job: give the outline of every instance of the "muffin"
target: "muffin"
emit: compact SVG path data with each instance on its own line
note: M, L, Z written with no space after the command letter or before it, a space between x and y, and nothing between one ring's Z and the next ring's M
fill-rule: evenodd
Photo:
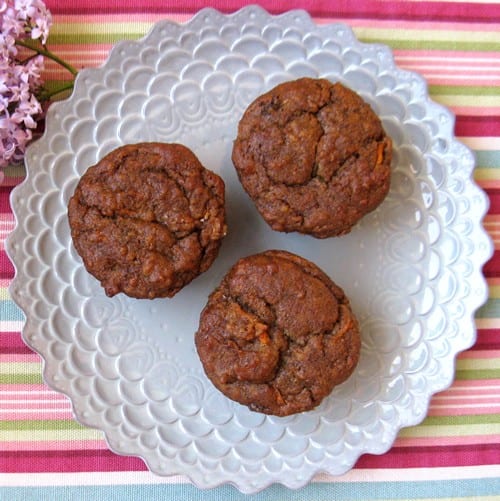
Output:
M188 148L180 144L138 143L117 148L87 170L81 178L68 205L68 215L73 243L88 272L100 281L107 295L111 297L121 292L135 298L171 297L200 274L208 269L216 257L226 230L224 184L219 176L205 168Z
M298 232L322 238L346 234L366 214L373 210L383 201L389 190L392 152L392 143L383 128L380 120L371 108L358 94L339 83L332 83L325 79L302 78L280 84L251 103L240 120L232 154L232 159L241 183L265 221L276 231Z
M304 258L283 250L270 250L238 260L210 296L201 314L199 327L195 335L195 345L207 377L227 397L261 413L285 416L313 409L339 384L350 376L358 362L360 349L360 336L358 324L345 294L327 275L314 264Z

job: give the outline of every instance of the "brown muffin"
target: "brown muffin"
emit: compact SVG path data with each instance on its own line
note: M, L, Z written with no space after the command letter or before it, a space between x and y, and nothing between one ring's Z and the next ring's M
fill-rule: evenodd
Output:
M273 415L284 416L313 409L332 391L333 387L347 379L357 365L360 349L360 337L358 325L345 294L331 279L312 262L286 251L272 250L241 259L232 267L219 286L210 296L207 304L201 314L199 328L195 336L196 347L207 376L223 394L255 411Z
M99 280L109 297L121 292L131 297L142 298L171 297L201 273L208 269L216 257L225 232L224 183L220 177L203 167L197 158L188 148L180 144L140 143L117 148L87 170L80 180L68 205L68 214L73 242L87 270Z
M302 78L281 84L259 97L248 107L239 123L237 137L233 145L232 159L243 187L252 199L261 215L274 230L288 232L294 231L322 238L347 234L360 218L377 207L382 202L389 190L392 143L384 131L380 120L370 107L358 94L339 83L332 83L325 79Z

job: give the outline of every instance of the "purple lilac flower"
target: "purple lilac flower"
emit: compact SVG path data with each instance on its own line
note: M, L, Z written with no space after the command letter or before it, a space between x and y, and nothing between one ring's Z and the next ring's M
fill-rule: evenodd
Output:
M20 162L23 158L26 147L33 136L33 131L37 126L37 122L42 116L42 106L35 95L42 85L41 76L44 65L43 57L36 53L27 55L25 50L20 50L19 46L23 40L39 40L41 44L45 45L52 20L50 13L42 1L38 0L0 0L0 169L10 164Z

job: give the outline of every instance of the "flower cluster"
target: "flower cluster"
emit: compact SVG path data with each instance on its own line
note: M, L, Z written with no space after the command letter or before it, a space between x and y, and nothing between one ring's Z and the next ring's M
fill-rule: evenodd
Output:
M42 107L37 95L42 86L41 76L44 66L43 54L51 22L51 15L42 1L38 0L0 0L0 168L22 160L27 145L32 138L38 121L42 116ZM33 40L41 49L34 49Z

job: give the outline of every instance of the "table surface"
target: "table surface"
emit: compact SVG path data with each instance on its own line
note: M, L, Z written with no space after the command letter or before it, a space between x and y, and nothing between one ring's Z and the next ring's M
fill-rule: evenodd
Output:
M377 499L499 499L500 493L500 255L498 251L500 229L500 2L368 1L309 2L270 0L259 4L273 14L293 8L305 8L317 23L340 21L350 24L360 41L384 43L392 48L398 67L418 72L427 79L431 98L451 109L456 115L455 134L476 154L475 180L490 197L490 207L483 224L494 242L495 253L483 269L489 286L489 300L476 314L477 342L472 348L458 356L454 384L431 400L428 416L422 424L401 431L392 449L381 456L362 456L352 471L338 478L320 474L308 485L296 491L277 484L249 497L256 500ZM239 500L247 497L229 484L205 491L196 488L183 476L164 478L151 474L140 459L115 455L109 451L100 431L84 428L74 421L68 399L43 385L41 359L23 344L20 334L24 316L10 298L7 289L15 271L4 251L4 240L15 224L8 198L12 189L24 179L23 167L8 168L0 195L0 500L35 499L121 499ZM53 0L46 2L54 18L48 45L79 69L98 66L104 62L111 47L120 40L141 38L156 21L167 18L179 22L188 21L205 3L194 1L126 0L119 2L104 0L82 0L73 3ZM245 4L237 0L215 1L210 5L225 12L233 12ZM66 77L56 66L46 64L45 80L62 80Z

